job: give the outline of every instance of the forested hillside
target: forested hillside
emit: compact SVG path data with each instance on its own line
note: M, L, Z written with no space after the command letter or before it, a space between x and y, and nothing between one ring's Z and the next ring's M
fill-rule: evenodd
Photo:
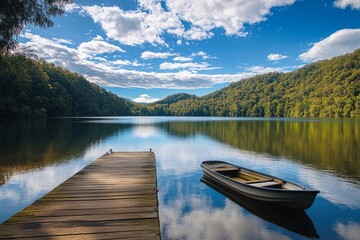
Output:
M0 55L0 116L22 117L71 116L100 116L131 115L131 110L134 104L107 91L95 84L88 82L83 76L73 73L49 63L39 60L32 60L22 55L18 54L16 55Z
M338 57L310 64L291 73L271 73L257 76L234 83L225 88L200 98L190 98L168 104L159 102L148 107L148 111L143 113L150 115L157 115L160 113L167 115L208 116L240 116L263 117L324 117L347 118L360 118L360 49L353 53Z
M162 100L155 103L146 105L136 104L107 91L95 84L89 82L82 76L41 60L34 60L21 55L0 55L0 116L26 117L67 116L98 116L149 115L166 116L170 115L181 116L240 116L263 117L323 117L346 118L360 118L360 49L353 53L331 59L310 64L291 73L271 73L257 76L237 82L203 97L182 93L169 96Z
M151 104L149 104L150 106L158 104L170 104L178 102L184 100L195 99L199 99L199 97L198 96L185 93L177 93L179 94L174 94L166 97L163 99Z

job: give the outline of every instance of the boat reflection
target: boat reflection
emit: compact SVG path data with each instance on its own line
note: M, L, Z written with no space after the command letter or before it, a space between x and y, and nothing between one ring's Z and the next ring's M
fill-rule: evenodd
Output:
M220 185L209 178L205 176L201 177L201 181L215 190L219 192L244 208L248 211L261 218L272 223L291 231L309 238L319 238L314 225L312 221L305 211L301 210L291 209L284 208L264 203L247 197L236 193L232 191L226 187Z

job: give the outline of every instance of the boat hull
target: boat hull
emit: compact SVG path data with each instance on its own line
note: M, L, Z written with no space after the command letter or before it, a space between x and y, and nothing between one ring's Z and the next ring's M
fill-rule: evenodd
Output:
M317 194L320 192L316 190L295 190L273 189L261 187L257 187L236 181L213 170L207 167L202 164L202 169L205 176L218 183L226 186L226 187L239 194L241 194L254 199L269 203L278 205L284 207L302 209L306 209L310 207L313 203ZM290 183L293 184L298 186L296 183ZM272 177L274 176L266 175ZM281 180L283 179L275 178Z

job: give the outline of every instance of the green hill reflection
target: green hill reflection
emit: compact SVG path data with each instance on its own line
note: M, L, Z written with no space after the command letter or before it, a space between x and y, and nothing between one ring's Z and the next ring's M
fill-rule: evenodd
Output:
M40 168L45 166L67 161L73 158L82 156L89 147L105 138L116 134L120 131L125 130L131 126L122 124L105 124L80 122L80 120L68 119L4 119L0 121L0 153L1 157L0 164L0 184L5 183L6 179L15 172L24 171Z
M159 125L169 133L181 137L193 136L197 134L203 134L208 136L221 142L240 149L277 156L282 156L302 163L316 166L317 168L334 170L339 174L360 179L360 121L312 120L300 120L294 119L290 120L284 119L279 120L275 119L268 120L252 119L246 119L242 120L209 121L177 122L171 122L163 123Z

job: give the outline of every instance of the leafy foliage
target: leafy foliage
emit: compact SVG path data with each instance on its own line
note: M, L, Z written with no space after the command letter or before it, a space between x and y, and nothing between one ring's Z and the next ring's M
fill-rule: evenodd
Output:
M175 94L168 96L165 98L159 101L155 102L155 104L166 104L170 104L181 101L182 100L192 99L196 99L199 98L195 95L193 95L185 93L177 93L179 94ZM154 104L150 104L150 105L154 105Z
M234 83L222 89L200 98L189 98L178 101L165 104L158 103L150 106L142 111L142 114L149 115L156 115L163 113L162 115L199 116L231 116L254 117L323 117L346 118L360 118L360 49L353 53L327 60L317 62L306 66L290 73L271 73L257 76Z
M16 55L0 55L0 116L26 117L65 116L96 116L100 115L104 116L125 115L131 115L131 109L134 104L107 91L95 84L89 82L82 76L68 71L44 61L33 60L19 54Z
M53 23L50 18L54 16L60 15L64 13L64 8L65 4L71 3L73 0L1 0L0 3L0 54L7 53L11 50L15 49L17 45L17 42L15 38L19 35L24 26L29 23L35 26L44 27L51 27Z

